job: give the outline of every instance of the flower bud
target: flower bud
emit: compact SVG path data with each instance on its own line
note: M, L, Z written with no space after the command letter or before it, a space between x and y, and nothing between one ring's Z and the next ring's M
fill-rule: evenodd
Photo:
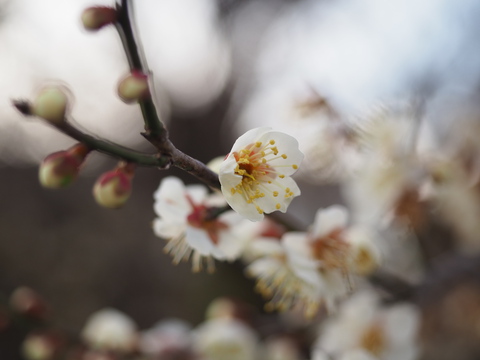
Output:
M18 287L12 294L10 298L10 305L13 310L17 313L24 316L34 319L38 320L42 320L46 318L47 314L47 306L43 298L37 293L33 290L27 287Z
M77 177L81 166L90 150L84 144L78 144L66 151L61 151L51 154L44 159L39 168L39 180L42 186L55 189L67 186Z
M133 164L129 164L125 166L121 166L114 170L103 174L100 177L94 185L93 192L94 197L97 203L102 206L108 208L118 208L125 204L131 194L133 173Z
M121 99L126 103L132 103L149 97L150 95L148 84L148 76L139 71L134 70L120 81L118 87L118 94Z
M42 89L37 96L31 108L31 114L42 118L53 124L59 125L65 121L65 116L68 104L68 98L66 93L60 86L49 86Z
M55 358L58 354L62 346L63 341L58 335L51 333L34 333L27 336L24 341L22 345L22 352L26 360L51 360Z
M117 18L117 13L115 9L111 7L101 6L93 6L95 7L90 7L84 10L81 16L81 20L83 25L86 30L94 31L98 30L107 25L115 23Z

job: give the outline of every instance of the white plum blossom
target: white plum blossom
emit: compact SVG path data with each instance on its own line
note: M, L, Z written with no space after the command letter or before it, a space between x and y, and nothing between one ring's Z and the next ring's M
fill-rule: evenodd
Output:
M327 353L335 359L367 359L396 360L413 360L417 358L418 352L418 347L416 343L416 337L419 325L419 311L414 305L404 303L386 307L381 307L377 294L367 290L355 294L349 299L343 303L336 317L331 318L325 323L317 342L316 347Z
M318 209L314 223L308 232L288 232L283 235L280 241L270 240L256 240L249 245L249 253L256 253L256 257L247 268L247 273L257 279L257 290L271 300L267 305L267 309L277 309L282 311L295 308L301 308L307 317L313 316L322 304L326 305L327 309L332 309L337 301L348 293L352 285L353 275L368 275L376 268L379 262L380 255L373 241L373 232L361 227L353 227L349 228L347 223L348 215L347 210L342 206L337 205L324 209Z
M290 260L290 256L294 252L288 251L283 239L281 242L271 239L262 239L254 242L253 245L258 258L248 265L245 271L248 275L257 279L256 289L265 297L270 300L265 306L266 310L271 311L276 310L285 311L294 308L299 308L304 311L307 316L313 315L317 312L320 300L315 284L305 280L296 274ZM315 264L310 262L306 257L305 266L315 268ZM259 255L263 253L263 257Z
M361 148L361 165L344 184L343 189L353 211L356 221L373 225L389 225L393 219L408 221L409 225L416 227L422 221L420 204L423 199L422 188L425 182L427 172L425 168L425 163L430 157L432 144L430 128L424 126L416 116L410 111L395 111L395 109L381 108L373 113L359 125L359 129Z
M194 347L197 353L205 360L252 360L256 359L259 351L259 342L257 334L243 322L232 318L216 318L204 322L193 331Z
M250 130L237 139L228 155L220 167L219 177L222 191L229 205L241 215L252 221L261 221L266 213L277 211L285 212L294 197L300 195L300 190L295 182L290 176L296 172L303 158L303 154L298 147L298 142L295 138L267 127L263 127Z
M120 311L110 308L105 308L90 315L82 331L82 337L88 345L95 349L102 350L129 352L134 350L137 344L138 336L137 326L132 319Z
M220 194L208 194L207 188L201 185L193 185L185 186L181 180L175 177L165 177L154 195L155 200L154 209L158 217L154 221L153 227L156 235L166 239L168 242L165 248L166 252L172 254L174 264L192 257L193 271L199 271L202 267L203 259L207 261L207 269L212 272L214 268L213 258L220 260L234 260L240 255L248 238L242 235L241 230L242 222L248 222L232 210L225 211L226 202Z

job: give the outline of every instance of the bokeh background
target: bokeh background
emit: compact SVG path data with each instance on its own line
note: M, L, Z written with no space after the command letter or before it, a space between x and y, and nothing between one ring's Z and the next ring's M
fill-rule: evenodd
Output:
M326 97L343 114L354 115L377 103L420 98L426 102L430 118L439 132L449 133L462 109L476 109L480 73L479 28L480 2L473 0L389 0L145 0L136 2L136 18L149 64L155 76L156 98L177 147L204 162L227 152L236 136L252 127L266 125L302 135L299 123L292 120L294 105L317 94ZM151 149L141 138L142 121L138 107L122 104L115 94L115 84L128 69L118 37L111 27L94 34L82 30L79 18L82 10L89 5L112 5L113 1L61 0L0 0L0 292L7 296L16 286L27 285L40 292L51 305L57 325L78 332L89 314L105 306L115 307L131 315L142 329L165 317L179 317L197 324L202 320L205 306L217 296L236 296L260 307L261 302L239 264L219 264L215 275L191 274L189 263L173 267L169 257L163 254L164 241L154 236L150 226L153 219L153 194L163 176L174 174L191 183L194 179L175 170L139 169L135 177L133 196L123 209L112 211L98 207L91 196L91 189L96 178L116 163L100 154L90 159L81 178L68 189L52 191L41 188L37 181L37 164L45 155L68 146L73 142L36 119L23 119L10 105L11 98L31 98L40 87L51 82L66 84L71 90L73 101L72 117L79 126L96 135L145 151ZM301 225L311 223L315 209L342 200L336 187L316 187L310 173L301 186L306 196L294 201L292 213L293 221Z

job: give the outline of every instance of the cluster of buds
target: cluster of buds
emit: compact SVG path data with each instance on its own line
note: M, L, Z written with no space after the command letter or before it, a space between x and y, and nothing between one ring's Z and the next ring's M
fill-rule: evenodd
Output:
M77 177L90 149L82 144L77 144L67 150L56 152L46 157L41 164L39 170L39 178L41 185L47 188L57 189L65 187L71 184ZM93 194L96 201L99 205L108 208L119 208L127 201L131 193L132 187L132 180L134 173L135 166L130 163L125 163L121 162L116 168L101 175L95 184L93 190Z

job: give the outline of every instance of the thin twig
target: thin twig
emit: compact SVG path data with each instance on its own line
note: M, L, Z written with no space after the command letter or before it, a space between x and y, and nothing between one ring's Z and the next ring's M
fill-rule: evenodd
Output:
M152 81L153 77L147 63L145 55L139 39L138 32L135 25L135 19L133 9L132 0L117 0L117 14L118 12L116 27L122 42L131 70L139 70L148 75L151 96L147 99L139 101L143 116L145 125L145 133L142 134L150 143L156 147L163 157L170 157L173 165L191 174L208 185L213 188L220 188L220 184L218 179L218 175L206 167L206 165L177 149L169 139L167 130L160 117L155 104L153 93L154 87Z
M164 140L168 139L168 132L162 121L160 116L156 108L154 101L155 96L153 94L154 87L152 81L153 77L148 66L144 52L139 40L138 32L134 25L134 16L132 4L130 0L117 0L116 9L117 7L117 21L115 25L122 42L125 53L131 70L138 70L148 76L149 85L151 96L146 99L140 100L139 103L143 116L145 124L145 130L148 135L154 137Z
M128 162L132 162L140 166L157 167L164 169L168 168L171 163L170 157L161 156L156 154L152 154L142 153L122 146L108 141L91 136L78 129L66 120L62 123L55 124L51 123L48 123L61 132L82 143L91 149L101 152L105 154ZM31 105L28 101L22 100L13 100L12 103L17 110L25 116L34 116L31 112Z

